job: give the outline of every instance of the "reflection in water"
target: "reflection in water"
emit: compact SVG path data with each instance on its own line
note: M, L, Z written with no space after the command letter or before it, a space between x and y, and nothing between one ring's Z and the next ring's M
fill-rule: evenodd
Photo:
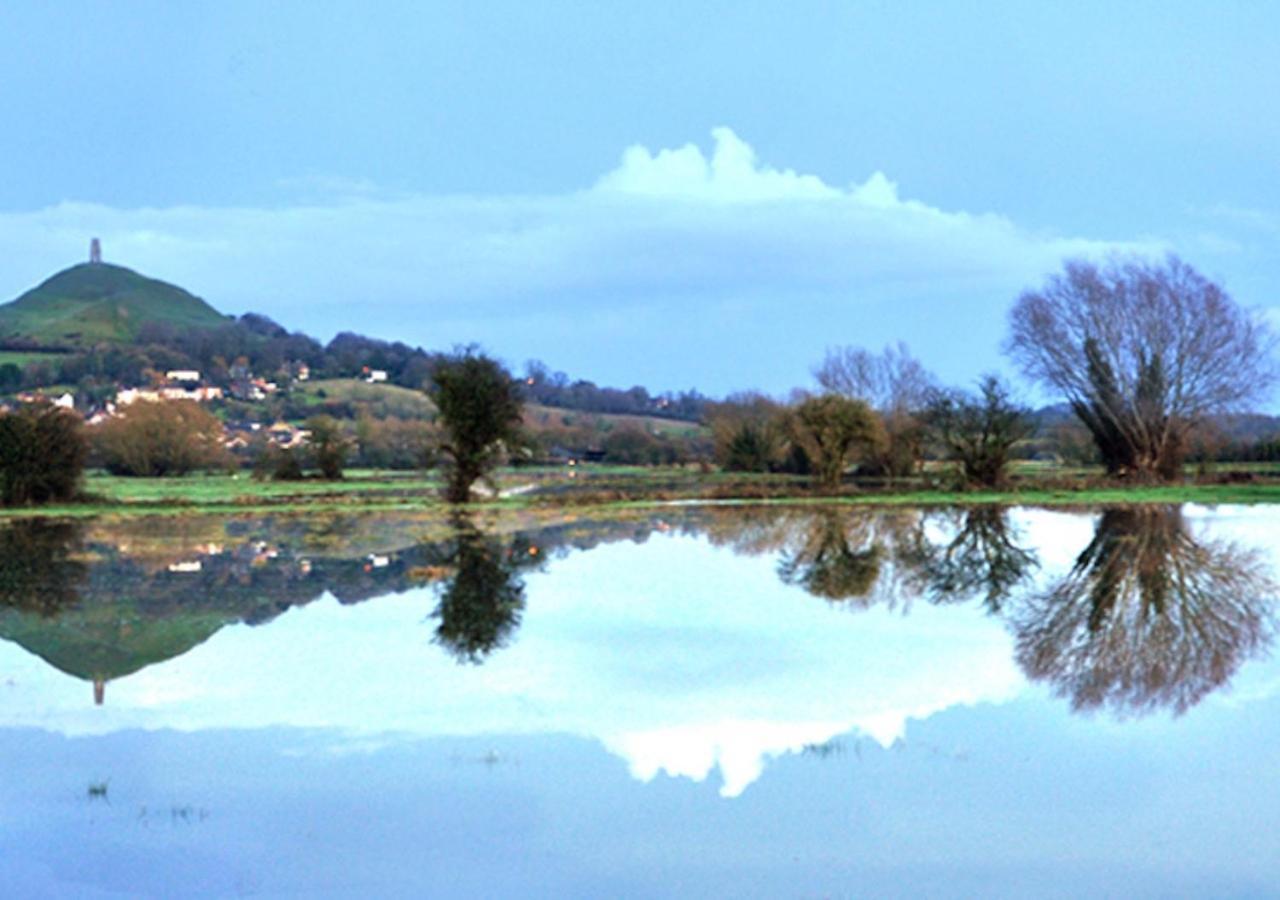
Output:
M16 521L0 530L0 607L33 612L43 617L50 617L78 603L80 587L87 575L88 568L84 560L73 554L81 545L82 529L78 523L30 519Z
M70 675L91 682L100 703L107 683L187 652L229 624L260 625L329 593L344 605L435 584L435 642L460 662L481 663L514 639L526 606L523 574L559 553L614 541L640 542L657 533L691 533L746 555L776 555L779 580L856 610L922 597L937 605L975 600L1007 622L1016 640L1016 660L1030 678L1048 681L1079 710L1103 706L1128 715L1166 707L1181 713L1230 678L1243 662L1268 646L1272 633L1271 585L1257 553L1191 537L1176 507L1108 509L1069 574L1048 585L1036 584L1038 553L1023 545L1007 511L990 506L958 511L705 507L624 513L617 518L549 517L536 527L513 516L503 527L480 528L474 521L386 517L286 518L183 521L179 533L147 523L76 524L25 519L0 526L0 635Z
M519 625L525 601L523 583L518 573L520 567L538 558L536 544L525 547L523 553L480 531L471 519L460 513L453 522L455 532L446 555L446 565L454 569L440 590L440 600L435 614L440 620L435 639L460 661L478 664L495 649L505 646Z
M1268 646L1273 634L1275 589L1258 554L1225 542L1198 542L1189 531L1177 506L1107 509L1100 518L1092 541L1078 558L1070 573L1042 592L1030 594L1011 615L1019 662L1030 678L1047 681L1078 710L1106 707L1119 714L1141 714L1166 707L1180 714L1228 680L1241 664Z
M866 603L879 579L884 549L869 526L872 520L865 516L852 516L840 510L821 510L815 513L800 539L784 550L778 566L778 573L783 582L801 587L812 595L828 600L858 599Z
M1036 553L1018 545L1005 508L992 505L970 507L964 510L953 537L946 543L919 542L914 562L913 584L934 603L965 601L981 595L986 606L993 613L1000 611L1015 589L1024 585L1039 565ZM961 514L956 512L945 514L957 520Z

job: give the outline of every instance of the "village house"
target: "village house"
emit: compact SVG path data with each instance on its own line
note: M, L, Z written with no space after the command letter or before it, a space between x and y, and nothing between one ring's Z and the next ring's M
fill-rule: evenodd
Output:
M306 443L310 436L310 432L292 425L286 422L276 422L267 429L269 440L275 445L283 449L293 449Z
M224 396L223 389L215 386L197 386L197 387L127 388L119 390L115 397L115 405L123 406L138 402L158 402L170 400L190 400L196 402L207 402L220 399Z
M21 403L33 403L48 402L57 407L70 410L75 410L75 400L74 395L68 392L55 398L51 398L40 391L30 392L25 391L16 395L16 400Z

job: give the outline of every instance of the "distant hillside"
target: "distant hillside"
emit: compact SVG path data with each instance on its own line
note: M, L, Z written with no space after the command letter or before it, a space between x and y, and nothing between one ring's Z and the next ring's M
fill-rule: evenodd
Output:
M85 263L61 271L12 302L0 307L0 344L78 348L104 343L132 343L143 326L151 323L179 328L214 328L232 321L201 299L176 286L143 276L124 267L101 263Z

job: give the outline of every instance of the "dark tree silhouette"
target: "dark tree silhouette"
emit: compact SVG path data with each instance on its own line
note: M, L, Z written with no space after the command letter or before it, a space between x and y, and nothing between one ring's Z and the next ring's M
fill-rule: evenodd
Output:
M1028 596L1010 615L1018 661L1031 679L1047 681L1079 711L1105 707L1120 715L1142 715L1164 707L1180 714L1229 680L1243 662L1263 651L1273 638L1275 586L1257 553L1225 542L1198 542L1190 533L1177 506L1108 509L1101 515L1093 540L1079 556L1071 572L1043 592Z
M442 362L433 372L431 396L437 407L447 437L441 448L448 458L446 498L451 503L470 502L472 486L478 479L487 478L504 451L521 442L522 404L518 390L509 373L496 361L468 347Z

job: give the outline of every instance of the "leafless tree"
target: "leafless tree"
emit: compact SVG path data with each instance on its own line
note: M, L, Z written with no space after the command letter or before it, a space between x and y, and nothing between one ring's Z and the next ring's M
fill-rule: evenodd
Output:
M1063 395L1091 434L1110 473L1170 477L1178 472L1191 434L1211 415L1239 409L1264 397L1275 382L1274 336L1262 319L1237 305L1221 288L1172 255L1161 263L1114 259L1102 266L1083 260L1070 261L1040 289L1023 293L1010 312L1011 332L1006 348L1027 376Z
M814 376L824 390L864 402L878 413L884 422L887 442L875 461L884 474L899 476L910 475L922 458L924 432L918 414L927 405L936 380L909 351L904 343L900 342L895 346L887 346L878 355L860 347L845 346L829 348L822 363L814 369Z
M1177 506L1139 506L1107 509L1098 522L1094 538L1078 558L1072 570L1045 591L1027 596L1009 612L1018 660L1030 678L1046 681L1077 710L1108 708L1119 716L1142 715L1162 708L1182 714L1210 692L1227 683L1243 662L1266 651L1275 630L1276 585L1259 553L1224 541L1200 541L1191 535Z

